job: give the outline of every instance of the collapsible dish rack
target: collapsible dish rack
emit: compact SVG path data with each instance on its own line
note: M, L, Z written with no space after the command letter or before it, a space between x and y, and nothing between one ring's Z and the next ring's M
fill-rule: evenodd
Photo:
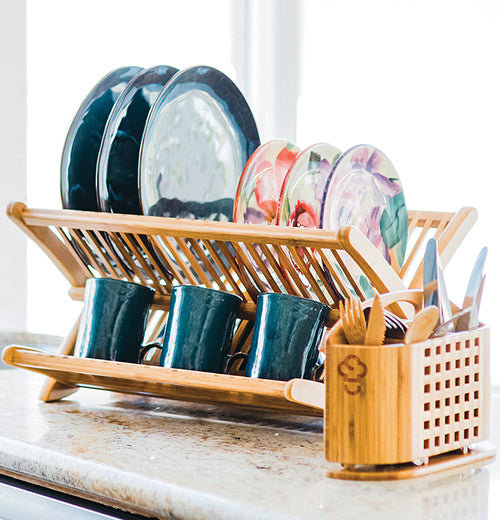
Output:
M250 225L66 210L29 209L21 201L8 205L7 214L25 233L41 247L70 283L69 295L76 300L83 300L85 281L92 277L106 277L134 281L154 288L156 292L148 325L146 341L155 341L160 336L168 311L170 290L174 284L190 284L216 288L237 294L243 298L238 325L233 341L232 352L249 349L257 296L262 292L282 292L319 300L332 307L326 326L331 327L338 319L339 292L345 296L354 292L364 301L374 292L384 293L422 287L422 250L428 236L436 236L442 261L445 266L477 218L474 208L463 208L457 213L409 211L409 238L410 250L405 263L397 273L357 228L343 228L335 232L313 229ZM45 401L57 400L75 392L80 386L203 403L238 404L260 409L322 416L323 411L315 407L286 400L284 390L287 382L252 379L237 375L213 374L91 359L80 359L72 356L79 325L79 318L63 343L57 355L51 355L25 347L11 346L3 353L5 363L49 375L39 398ZM396 303L391 309L404 317L405 307ZM411 275L411 282L402 281Z

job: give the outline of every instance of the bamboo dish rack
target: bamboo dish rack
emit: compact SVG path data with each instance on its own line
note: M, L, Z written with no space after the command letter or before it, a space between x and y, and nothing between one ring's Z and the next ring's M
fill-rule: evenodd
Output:
M244 298L231 352L249 349L257 296L262 292L282 292L319 300L331 306L327 327L332 327L339 318L338 299L354 293L363 301L369 299L374 291L381 294L422 287L422 253L427 238L435 236L444 267L478 218L475 208L463 208L456 213L409 211L409 252L402 268L396 272L358 229L349 227L333 232L324 230L238 224L66 210L31 209L21 202L12 202L7 209L7 214L50 258L70 284L69 295L76 300L83 300L85 281L92 277L108 277L132 281L153 287L156 292L146 334L146 342L159 340L168 311L170 290L174 284L201 285L235 293ZM48 375L39 399L46 401L58 400L84 387L88 387L198 402L236 404L267 410L323 416L323 411L315 406L292 402L284 397L287 382L249 379L240 375L209 374L158 367L76 358L72 356L79 325L78 318L55 356L18 346L7 347L3 355L5 363ZM419 423L436 425L436 411L425 411L415 401L420 383L413 381L405 391L405 404L401 401L401 423L396 425L398 433L409 416L409 408L415 408ZM420 369L423 362L414 344L400 350L393 361L401 370L391 384L401 383L403 366L408 370ZM428 449L423 438L410 442L412 449L415 443L424 449L412 451L409 460L433 456L435 438L455 449L455 434L437 433L428 439ZM342 449L345 439L325 438L327 459L350 465L357 455L344 459L332 450ZM337 410L349 411L339 392L326 383L338 405L326 408L326 430L330 429ZM487 436L487 418L471 416L470 441ZM470 393L479 410L484 410L487 390L481 385L479 401ZM390 309L405 318L409 309L402 304L394 304ZM347 354L340 350L328 354L327 368L338 357ZM385 347L376 351L381 359L370 361L385 366ZM478 336L482 351L487 351L486 333L482 332ZM391 464L397 457L383 462L363 458L363 463ZM470 351L480 348L475 337L467 339L462 340L471 342ZM438 343L431 348L433 361L437 355ZM487 360L484 355L479 362L484 372ZM388 389L386 381L377 394ZM464 343L460 356L467 350ZM447 346L440 345L442 353Z

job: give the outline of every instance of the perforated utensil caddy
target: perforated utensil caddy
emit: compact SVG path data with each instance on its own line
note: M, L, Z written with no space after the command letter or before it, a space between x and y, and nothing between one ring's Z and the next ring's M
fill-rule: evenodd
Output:
M489 434L489 401L490 389L489 366L489 329L483 326L476 330L450 334L418 343L385 345L381 347L342 345L329 345L327 352L327 402L333 405L326 407L325 422L325 453L327 460L340 463L348 468L357 465L385 465L412 462L418 465L428 462L430 457L456 450L467 451L472 444L487 439Z

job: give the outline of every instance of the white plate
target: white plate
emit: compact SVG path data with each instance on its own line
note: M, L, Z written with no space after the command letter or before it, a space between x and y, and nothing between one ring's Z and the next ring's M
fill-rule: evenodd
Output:
M320 228L336 230L345 226L354 226L360 229L388 261L398 272L404 261L408 237L408 214L403 189L398 175L392 163L384 153L370 145L357 145L343 153L334 166L327 182L323 196L320 223Z

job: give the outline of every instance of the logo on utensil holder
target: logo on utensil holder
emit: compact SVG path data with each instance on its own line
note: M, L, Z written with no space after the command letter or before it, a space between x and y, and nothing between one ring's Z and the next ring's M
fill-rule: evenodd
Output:
M361 384L363 377L365 377L368 371L367 365L360 360L356 355L348 355L344 360L337 365L337 371L344 381L343 387L346 393L354 396L359 394L361 390Z

